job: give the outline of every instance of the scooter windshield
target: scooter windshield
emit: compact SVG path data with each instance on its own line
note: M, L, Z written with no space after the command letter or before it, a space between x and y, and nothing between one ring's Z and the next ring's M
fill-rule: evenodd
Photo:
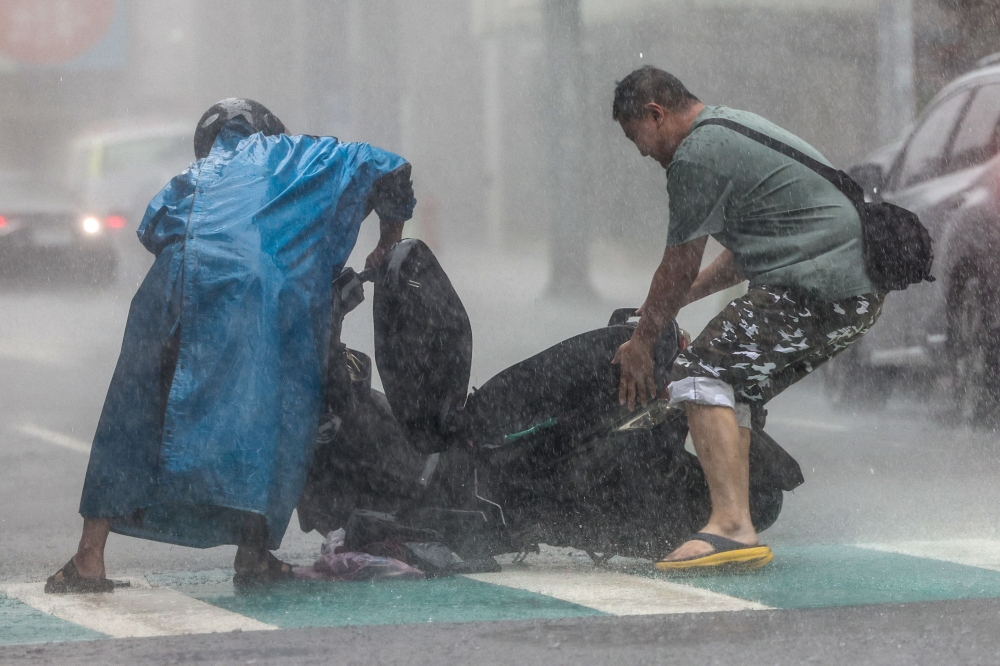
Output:
M450 445L449 426L453 414L464 406L468 390L472 358L472 330L466 310L446 274L429 248L420 240L408 239L397 244L387 255L375 280L374 305L375 357L386 395L395 416L410 436L412 444L419 450L430 453L447 449Z

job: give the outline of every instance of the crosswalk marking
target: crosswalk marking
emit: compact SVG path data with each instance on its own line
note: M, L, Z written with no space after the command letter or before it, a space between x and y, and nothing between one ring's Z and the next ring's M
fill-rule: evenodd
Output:
M277 627L231 612L192 598L169 588L151 586L142 578L132 578L130 588L119 588L112 593L60 595L43 593L44 583L9 584L0 588L8 596L43 612L112 637L143 637L240 631L273 630Z
M26 423L16 427L16 431L42 441L59 446L78 453L89 454L92 446L86 442L60 432L51 430L32 423Z
M753 610L767 609L763 604L664 580L607 571L581 570L513 570L498 573L469 575L468 577L483 582L525 590L577 604L614 615L636 615Z
M1000 539L956 539L875 544L779 547L775 563L751 575L720 575L673 579L646 573L592 567L565 557L505 566L502 572L436 580L341 583L296 582L261 594L234 594L229 571L165 574L132 580L132 587L101 595L45 595L42 583L0 584L0 644L93 639L103 637L137 637L309 627L584 617L598 614L635 615L746 611L979 598L1000 598ZM42 613L51 616L49 622L39 622Z
M972 538L929 541L910 541L887 544L858 544L863 548L943 561L990 570L1000 571L1000 540Z

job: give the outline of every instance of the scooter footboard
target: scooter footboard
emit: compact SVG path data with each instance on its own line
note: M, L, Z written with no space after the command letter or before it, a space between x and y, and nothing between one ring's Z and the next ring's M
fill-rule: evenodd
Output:
M512 541L525 547L537 543L581 548L589 551L643 557L662 555L667 547L697 529L706 518L709 505L704 478L696 459L684 450L685 430L670 422L651 431L627 432L590 440L558 459L537 466L532 459L504 456L480 467L480 495L502 506Z
M696 456L684 449L688 430L683 412L679 412L651 430L622 432L589 440L556 460L542 461L529 455L509 455L512 451L502 450L480 465L480 496L502 507L514 542L526 544L542 542L552 545L578 547L590 551L642 557L660 557L706 524L712 507L704 472ZM783 491L792 489L802 482L800 467L775 441L757 427L751 437L750 503L751 517L757 530L762 532L776 521L783 505Z

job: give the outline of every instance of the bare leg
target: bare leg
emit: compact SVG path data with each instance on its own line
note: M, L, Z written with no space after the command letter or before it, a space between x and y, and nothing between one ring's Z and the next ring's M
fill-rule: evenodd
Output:
M104 551L110 528L111 520L104 518L84 518L84 525L77 551L72 560L79 574L84 578L97 580L106 578L104 558ZM63 573L59 571L54 578L57 583L62 581Z
M240 540L234 562L234 568L238 576L246 576L263 577L269 580L277 580L291 578L292 566L282 562L267 550L268 532L265 517L252 513L247 513L241 532Z
M257 514L248 513L245 519L234 563L234 569L238 572L253 572L267 569L267 558L268 552L266 548L267 536L267 528L265 518Z
M752 546L757 545L759 541L751 521L749 506L749 462L750 430L739 427L733 410L728 407L708 406L685 401L691 435L695 449L706 476L712 503L712 510L709 521L701 531L725 537ZM709 554L714 551L712 546L702 541L688 541L665 557L667 561L691 558Z
M77 553L74 557L74 562L79 573L86 578L105 578L106 574L104 558L104 552L110 529L111 520L104 518L84 518L84 525Z

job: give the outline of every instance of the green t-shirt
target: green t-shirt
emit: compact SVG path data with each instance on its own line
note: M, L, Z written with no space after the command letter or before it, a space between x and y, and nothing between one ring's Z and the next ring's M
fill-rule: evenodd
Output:
M734 253L738 267L753 286L764 285L791 287L823 300L836 300L875 292L863 268L861 224L856 208L834 185L802 164L729 129L713 125L698 127L699 123L710 118L729 119L773 137L822 162L830 164L813 146L755 114L719 106L707 106L696 118L691 134L682 141L667 169L669 204L668 246L676 246L709 234Z

